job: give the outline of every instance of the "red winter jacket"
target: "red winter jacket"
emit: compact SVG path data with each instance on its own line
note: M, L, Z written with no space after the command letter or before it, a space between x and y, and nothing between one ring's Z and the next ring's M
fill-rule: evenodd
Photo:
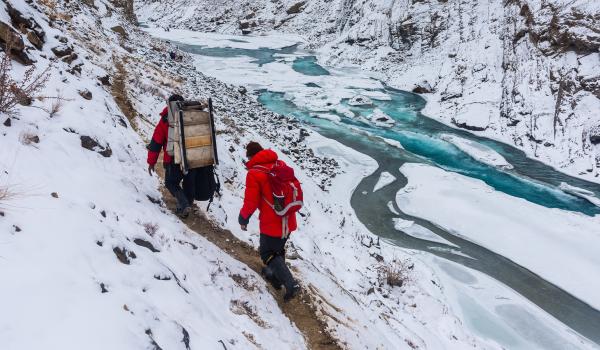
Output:
M163 153L163 163L166 164L171 163L173 157L168 154L166 150L167 145L168 131L169 126L167 116L169 112L166 106L160 114L161 119L156 126L150 143L147 147L148 151L148 156L147 161L149 165L156 165L161 149L162 147Z
M272 193L267 173L253 168L258 165L268 168L273 167L278 158L277 154L269 149L261 151L251 158L246 165L248 169L244 199L244 204L240 212L239 220L241 224L246 224L253 213L258 209L260 210L259 219L260 232L269 236L281 238L286 237L297 228L297 222L295 213L283 218L277 215L274 210L270 205L272 202Z

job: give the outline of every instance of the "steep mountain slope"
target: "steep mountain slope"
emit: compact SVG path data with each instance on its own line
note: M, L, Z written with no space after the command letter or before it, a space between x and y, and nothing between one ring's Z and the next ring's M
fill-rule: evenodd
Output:
M280 151L282 158L294 167L308 195L300 230L292 236L288 253L294 273L313 302L311 306L338 343L349 348L498 349L504 345L470 327L455 296L460 293L449 275L437 274L430 256L403 250L380 241L360 224L349 205L349 190L377 165L370 159L302 127L294 119L269 112L243 91L205 76L194 68L187 54L181 62L169 60L166 53L174 47L149 37L127 22L134 17L129 1L106 1L61 2L42 0L26 2L8 1L22 16L17 23L9 7L0 4L0 20L24 41L14 56L36 67L36 75L51 63L49 81L31 102L24 99L11 116L1 113L0 163L0 268L5 282L0 290L0 341L3 349L71 348L76 349L306 349L302 333L282 313L261 277L188 229L160 200L159 178L146 173L145 144L167 96L175 90L191 98L213 97L218 121L220 175L223 182L223 196L203 214L253 247L257 247L256 216L252 219L250 232L241 232L236 217L244 190L243 145L252 139ZM589 343L518 295L480 273L447 262L443 265L457 276L469 279L469 295L478 295L477 300L493 300L481 314L493 319L510 339L526 348L540 347L538 332L556 335L547 341L560 348L591 348ZM524 336L493 313L496 305L521 311L540 326ZM13 61L12 78L20 80L26 67ZM399 269L408 275L402 282L389 283Z
M5 28L13 26L24 34L22 57L28 57L38 73L48 67L48 82L33 101L26 101L9 115L1 113L0 166L0 269L3 280L0 290L0 341L2 349L220 349L224 346L303 349L305 345L302 335L280 311L262 279L222 251L189 230L161 204L157 178L149 176L146 171L144 143L121 112L107 84L118 82L105 76L113 75L119 58L129 55L116 25L122 22L120 11L109 2L96 1L94 6L40 2L29 4L16 1L0 5L0 18ZM26 67L13 61L12 77L19 82ZM40 51L27 36L31 29L39 29ZM150 71L150 66L138 65L139 76ZM26 20L19 26L17 14Z
M310 47L318 50L320 59L325 63L333 65L359 64L363 68L382 73L384 80L392 86L425 94L429 102L425 113L446 123L517 146L528 154L572 174L598 181L600 158L599 134L600 116L600 5L591 1L543 0L484 1L478 0L393 0L383 1L365 0L251 1L232 1L178 0L174 2L157 0L137 0L139 20L170 27L231 33L259 33L273 30L300 34L306 37Z

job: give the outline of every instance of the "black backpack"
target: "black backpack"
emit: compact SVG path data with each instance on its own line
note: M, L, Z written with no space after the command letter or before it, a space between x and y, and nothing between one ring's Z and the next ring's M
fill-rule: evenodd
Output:
M212 202L215 195L220 196L220 182L218 176L216 176L213 165L203 167L190 169L187 175L184 176L183 183L183 188L186 195L189 198L200 201L209 201L207 209L208 210Z

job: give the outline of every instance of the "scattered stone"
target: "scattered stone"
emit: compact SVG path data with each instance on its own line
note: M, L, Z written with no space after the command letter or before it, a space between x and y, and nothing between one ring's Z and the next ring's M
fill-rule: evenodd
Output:
M103 246L103 242L101 241L96 241L96 244L101 247Z
M5 215L6 214L2 211L0 211L0 217L4 217Z
M600 125L597 126L592 128L589 133L590 142L595 145L600 144Z
M453 124L460 128L472 131L483 131L487 129L487 127L482 127L478 126L470 125L465 122L459 122L454 118L451 119L452 124Z
M191 350L190 345L190 336L187 330L182 326L182 330L183 336L182 342L183 342L186 348L186 350Z
M159 204L161 203L160 199L155 198L149 195L147 195L148 200L152 203L155 204Z
M101 293L107 293L108 291L108 290L105 285L104 283L100 283Z
M83 63L80 63L74 66L70 69L67 70L67 72L73 75L80 74L81 74L83 65Z
M485 69L486 67L486 65L482 63L477 63L479 64L474 65L472 69L472 70L474 73L479 72Z
M117 120L120 125L126 128L127 128L127 122L126 122L124 117L120 116L117 116Z
M107 211L103 210L99 213L105 218L107 217L107 216L106 212Z
M3 124L3 125L7 127L11 127L12 124L10 116L9 118L7 118Z
M0 21L0 46L5 53L10 47L10 54L12 58L25 65L30 65L35 62L25 53L25 46L23 41L20 35L7 24Z
M6 1L4 1L6 5L7 11L11 20L12 25L24 34L25 34L29 31L33 31L36 36L44 43L45 33L42 28L35 20L33 17L26 18L22 13L13 7L12 7L10 3Z
M302 8L306 2L307 1L301 1L294 4L286 10L286 12L288 15L292 14L296 14L300 12L301 12Z
M87 100L91 100L93 96L92 97L92 93L87 89L82 90L78 91L80 95L81 96L85 99Z
M373 103L372 101L369 97L361 95L356 95L349 100L348 104L352 106L359 106L372 105Z
M12 25L23 33L24 33L28 30L27 29L31 27L31 22L23 16L23 14L19 11L12 7L10 3L6 3L7 11L11 20Z
M153 246L152 243L149 242L143 239L137 238L135 240L134 238L134 243L138 245L148 249L153 252L161 252Z
M113 250L118 260L122 263L128 265L131 263L130 258L135 260L136 256L133 252L126 250L128 249L118 247L114 247Z
M171 277L169 276L154 275L153 277L158 280L162 281L171 280Z
M127 36L127 34L125 30L122 26L115 26L111 28L111 30L117 33L123 37L126 38Z
M58 193L56 192L52 192L51 195L53 198L59 198Z
M64 44L59 46L58 46L51 49L51 50L55 55L56 56L60 58L68 55L71 55L74 51L73 47L72 47L68 45Z
M98 79L102 84L102 85L106 86L110 86L111 85L110 80L110 76L108 75L104 75L106 76L99 77Z
M22 231L20 227L16 225L13 225L13 227L15 231L16 232L20 232Z
M30 144L33 143L38 144L40 141L40 139L38 135L28 134L23 134L21 137L21 139L22 143L26 144Z
M32 97L24 95L25 96L20 96L18 103L23 106L31 106L33 102L33 101Z
M244 29L248 29L250 26L250 22L246 20L240 20L238 24L239 29L244 30Z
M43 44L43 42L34 31L29 31L26 36L29 41L36 49L41 50L42 50L44 42Z
M62 61L68 63L66 64L70 64L78 58L78 55L76 53L72 53L66 56L62 57Z
M433 90L431 86L428 81L425 80L421 82L417 84L416 84L415 88L413 88L412 92L415 93L421 94L426 93L431 93Z
M105 157L109 157L112 155L112 151L109 146L104 147L100 145L97 141L92 138L88 136L82 135L81 137L80 135L81 145L82 147L91 151L97 152L98 153Z

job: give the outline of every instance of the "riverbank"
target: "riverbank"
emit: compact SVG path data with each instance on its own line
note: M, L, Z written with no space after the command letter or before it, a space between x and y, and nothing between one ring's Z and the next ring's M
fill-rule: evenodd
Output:
M322 194L317 202L317 206L311 205L311 213L323 211L328 215L318 216L318 224L312 223L312 217L303 222L303 227L291 242L296 246L296 239L302 240L297 244L302 246L302 252L313 252L309 255L311 262L300 262L301 271L307 274L307 280L322 286L329 286L327 282L322 280L324 276L316 271L313 260L319 261L322 267L330 270L334 267L333 273L327 274L329 279L336 275L337 279L332 288L328 287L319 291L338 290L342 292L340 295L330 295L333 297L327 301L333 305L339 305L338 297L342 301L343 309L350 313L359 315L365 311L352 310L359 305L365 307L363 303L357 303L343 301L349 294L360 300L364 300L366 294L368 301L374 296L369 297L369 288L363 288L364 282L360 282L362 278L357 279L357 276L352 274L365 275L363 264L371 265L373 257L365 255L361 250L371 251L373 248L373 240L377 238L364 231L364 227L357 221L349 204L350 192L347 198L345 194L349 192L350 188L354 188L359 181L374 168L369 171L361 172L355 164L362 164L355 159L340 162L346 155L356 153L345 146L341 153L339 146L332 146L338 143L328 140L327 143L333 143L325 147L325 152L312 152L315 154L322 154L328 157L334 156L342 172L334 177L331 182L332 189L341 183L339 190L329 190L325 187L326 192ZM555 332L559 329L567 330L553 322L548 316L542 313L521 297L515 294L511 294L505 298L511 301L508 305L518 305L518 310L527 310L520 313L522 315L536 315L532 319L539 324L547 324L546 328L541 328L546 331L551 330ZM209 74L213 74L219 70L227 69L228 64L233 63L234 69L238 69L235 75L230 72L225 72L226 76L233 79L237 76L241 79L247 79L254 76L253 74L244 74L243 69L248 67L252 60L243 57L231 58L221 57L218 59L208 59L203 61L203 63L221 61L214 72L209 66L204 70ZM229 209L224 210L220 213L214 213L213 217L224 225L231 225L232 232L247 241L256 243L257 235L249 235L240 231L236 226L235 220L228 218L227 213L236 210L235 202L240 200L240 185L236 185L230 190L237 191L237 195L232 196L228 202ZM249 127L249 130L264 130L265 121L261 113L254 113L250 120L246 118L245 113L241 113L235 121ZM410 251L399 250L391 245L384 243L382 247L377 247L377 255L383 256L390 254L405 257L407 253L418 257L420 253L416 254ZM233 145L233 155L224 155L225 159L233 157L231 164L238 164L242 160L235 161L235 158L239 158L243 157L243 151L239 148L239 144L252 138L260 139L261 135L251 131L251 137L240 139ZM345 265L335 260L326 257L330 254L334 254L336 257L340 255L340 248L345 252L342 256L351 255L346 253L351 251L355 256L350 258L347 263L351 266L357 266L353 272L339 268ZM520 344L524 348L528 347L524 344L530 344L527 346L536 346L535 340L523 335L518 332L513 331L510 344ZM478 309L469 309L462 305L456 301L453 301L445 307L451 305L455 312L462 313L471 317L477 318ZM479 337L490 337L504 344L502 338L498 338L494 333L486 333L474 328L469 328L470 332L474 332ZM424 295L439 295L439 290L434 294L430 292L431 285L420 285L428 278L426 277L418 282ZM269 139L269 144L276 148L285 148L285 142L282 143L281 134L278 138ZM495 282L490 282L489 293L495 293L500 290L507 291ZM431 270L422 276L431 274L434 281L436 280L435 274L445 274L447 273L437 267L435 271ZM577 340L563 340L571 337L564 334L560 337L566 337L561 339L574 346L584 346ZM415 266L426 270L431 269L430 265L415 262ZM238 184L242 181L238 173L230 182ZM307 183L315 182L310 177L301 179ZM310 136L307 140L310 140L311 149L314 149L313 145L315 141ZM301 165L307 159L293 159ZM314 188L315 193L322 193L323 188ZM411 318L418 317L414 313L418 311L414 309L411 313ZM353 181L347 183L342 177L346 176ZM344 287L341 290L335 287L335 283ZM232 174L237 173L232 169L225 172ZM348 283L348 278L352 282L359 282L359 287L354 283ZM264 40L263 46L268 46L268 40ZM316 232L324 236L313 237ZM492 318L501 319L500 317L490 314ZM354 321L359 320L363 317L353 318ZM342 235L335 233L341 231L345 233ZM509 319L505 319L499 322L505 323ZM363 244L372 248L365 249ZM229 80L229 83L235 82L235 80ZM399 300L406 300L403 296ZM465 268L458 267L459 271ZM429 302L423 301L428 306ZM306 243L312 241L311 245ZM370 271L367 266L366 271ZM462 286L459 288L464 288L467 286ZM383 251L389 251L384 254ZM326 312L330 313L331 309ZM340 329L339 323L337 328ZM372 274L373 270L368 274ZM423 298L422 294L419 298ZM512 329L507 325L508 329ZM341 329L345 329L342 325ZM347 328L344 332L348 332ZM473 327L472 324L468 327Z

